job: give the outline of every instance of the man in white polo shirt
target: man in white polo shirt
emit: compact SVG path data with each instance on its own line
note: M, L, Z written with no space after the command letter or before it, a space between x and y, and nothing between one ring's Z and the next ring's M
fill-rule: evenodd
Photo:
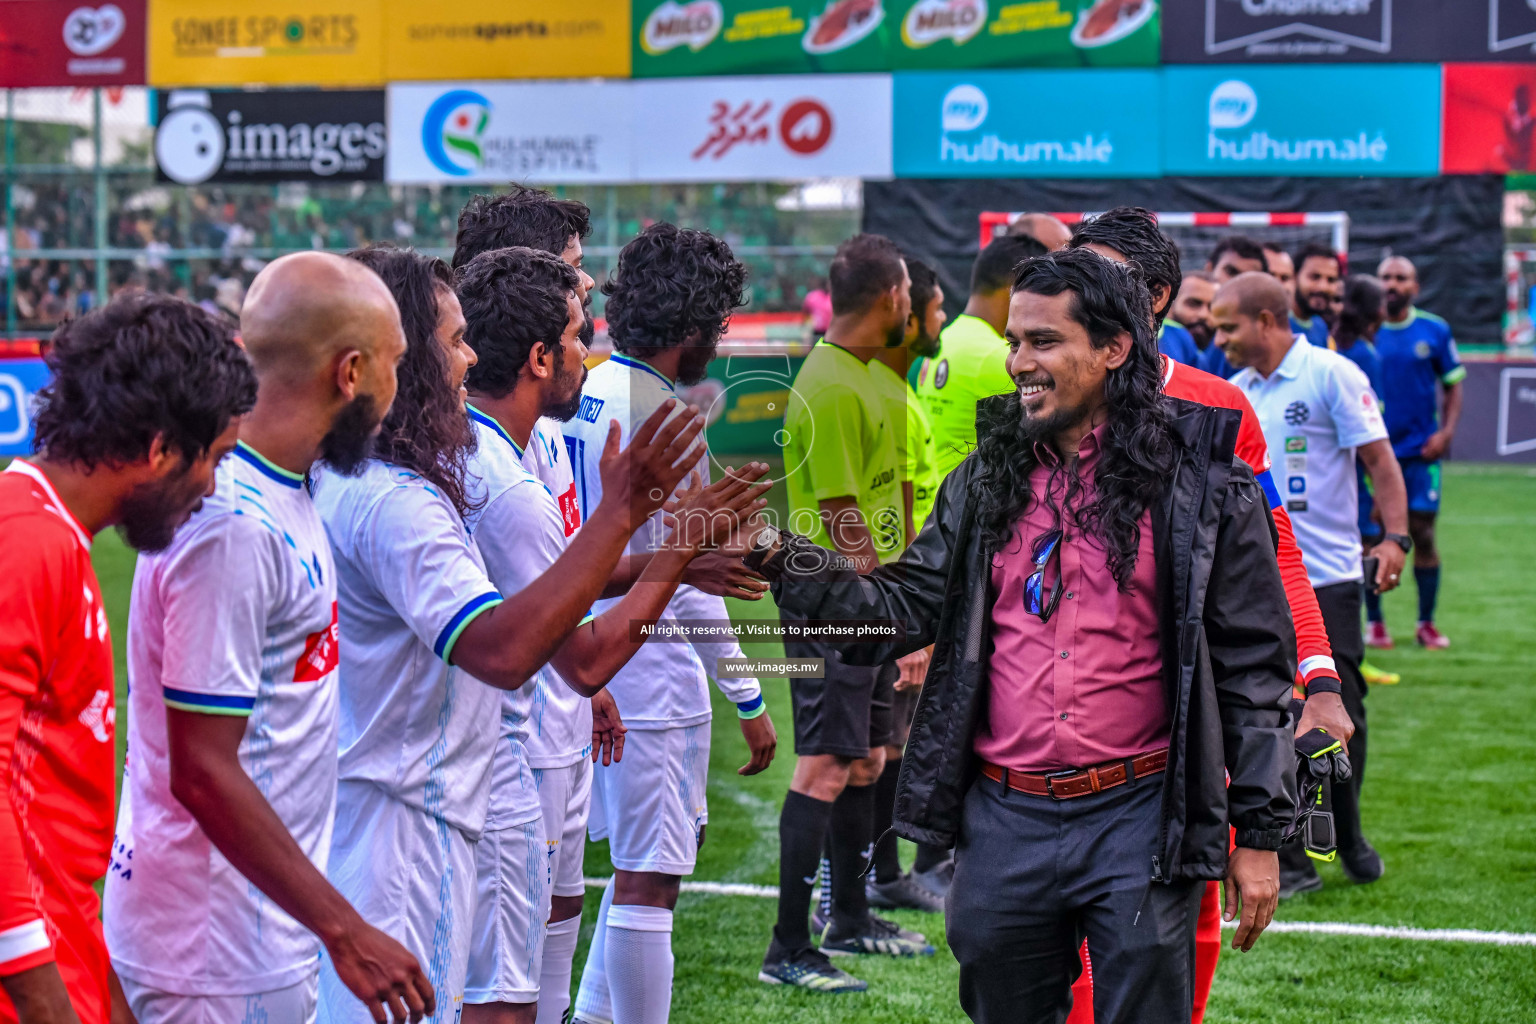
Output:
M1381 592L1397 587L1408 547L1406 490L1377 401L1363 372L1347 358L1291 333L1287 295L1278 280L1252 271L1230 280L1216 294L1212 308L1217 343L1238 372L1230 381L1242 390L1257 413L1331 643L1346 706L1356 730L1347 748L1355 772L1349 785L1332 789L1340 857L1346 876L1358 884L1373 881L1383 874L1382 861L1360 831L1359 797L1366 754L1365 684L1361 675L1362 550L1357 521L1358 495L1354 465L1357 453L1371 478L1387 535L1369 554L1379 563L1374 581L1363 581ZM1282 851L1281 898L1321 887L1322 882L1297 844Z

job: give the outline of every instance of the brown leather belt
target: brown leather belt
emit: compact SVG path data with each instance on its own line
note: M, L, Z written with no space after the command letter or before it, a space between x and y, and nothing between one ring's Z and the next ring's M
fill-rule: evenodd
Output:
M1070 799L1100 792L1163 771L1167 762L1168 752L1166 748L1131 759L1104 763L1084 769L1073 769L1052 773L1028 773L1010 770L989 762L983 762L982 774L988 778L1018 792L1060 800Z

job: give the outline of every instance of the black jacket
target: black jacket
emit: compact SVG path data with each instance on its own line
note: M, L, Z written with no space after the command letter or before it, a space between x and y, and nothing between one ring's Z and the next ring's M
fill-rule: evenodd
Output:
M1226 874L1229 821L1240 847L1277 850L1295 806L1294 751L1288 704L1296 667L1294 631L1276 560L1276 535L1265 496L1247 467L1233 457L1240 413L1164 397L1170 410L1177 463L1170 484L1151 512L1166 691L1172 726L1168 764L1163 779L1162 832L1149 870L1155 880L1214 879ZM879 664L934 643L933 656L903 760L895 806L894 831L913 841L951 847L958 833L964 796L979 772L972 741L987 704L992 593L969 493L977 462L973 455L947 477L922 532L899 560L860 577L846 559L797 535L784 533L784 547L762 566L781 610L790 618L900 620L907 634L890 642L848 644L840 653L849 664Z

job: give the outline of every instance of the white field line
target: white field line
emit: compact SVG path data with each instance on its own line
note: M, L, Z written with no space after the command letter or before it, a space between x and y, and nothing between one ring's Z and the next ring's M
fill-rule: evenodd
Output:
M1379 938L1426 942L1459 942L1489 944L1503 946L1536 946L1536 933L1525 933L1463 929L1433 929L1330 922L1293 922L1273 921L1266 930L1278 934L1309 934L1367 938ZM777 898L777 887L757 885L700 881L683 881L680 886L683 892L711 895ZM587 878L584 883L590 888L605 888L609 880L605 878ZM1238 922L1223 922L1223 928L1234 929Z

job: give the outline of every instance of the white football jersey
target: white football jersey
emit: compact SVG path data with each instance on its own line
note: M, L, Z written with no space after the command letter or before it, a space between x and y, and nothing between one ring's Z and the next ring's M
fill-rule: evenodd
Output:
M502 692L449 664L454 644L472 619L503 600L485 572L484 562L457 511L430 483L406 469L371 460L357 478L321 471L314 483L315 501L326 527L336 563L342 643L340 671L340 779L370 782L395 799L478 838L487 816L494 749L498 741Z
M718 657L741 657L740 645L727 633L716 642L647 642L607 686L628 728L655 729L693 725L710 719L708 678L715 676ZM672 383L648 364L617 352L589 373L578 415L563 425L577 485L578 504L590 514L603 497L599 467L611 420L620 422L624 447L629 444L634 431L665 401L674 397ZM659 628L675 622L725 621L730 618L722 599L681 585L658 622ZM656 551L668 532L659 513L637 531L626 549L631 555ZM716 684L733 703L744 703L761 695L756 678L716 678ZM621 599L615 598L597 603L598 614ZM708 480L708 456L698 466Z
M127 633L130 677L129 756L116 829L114 865L105 886L104 928L116 971L147 987L184 995L249 994L295 985L313 972L321 943L232 867L170 790L165 708L246 718L238 760L305 854L322 873L326 868L336 794L338 709L337 579L324 527L303 478L282 469L243 444L218 467L215 493L177 534L170 548L138 558Z
M564 767L591 756L592 716L590 699L581 696L569 687L553 666L546 666L540 679L530 726L528 747L530 764L538 770ZM543 416L536 423L528 446L522 453L522 465L544 484L557 504L563 530L562 548L569 544L582 523L583 515L567 445L559 422Z
M547 487L524 468L521 451L495 420L474 408L469 409L479 443L467 466L466 481L476 507L465 519L492 582L503 596L510 596L534 583L565 550L565 536L560 512ZM501 738L497 745L487 829L498 829L529 822L541 814L529 747L536 720L548 716L546 693L556 687L569 691L563 681L548 678L555 670L548 664L518 690L503 694ZM587 710L587 745L590 741L590 714Z

